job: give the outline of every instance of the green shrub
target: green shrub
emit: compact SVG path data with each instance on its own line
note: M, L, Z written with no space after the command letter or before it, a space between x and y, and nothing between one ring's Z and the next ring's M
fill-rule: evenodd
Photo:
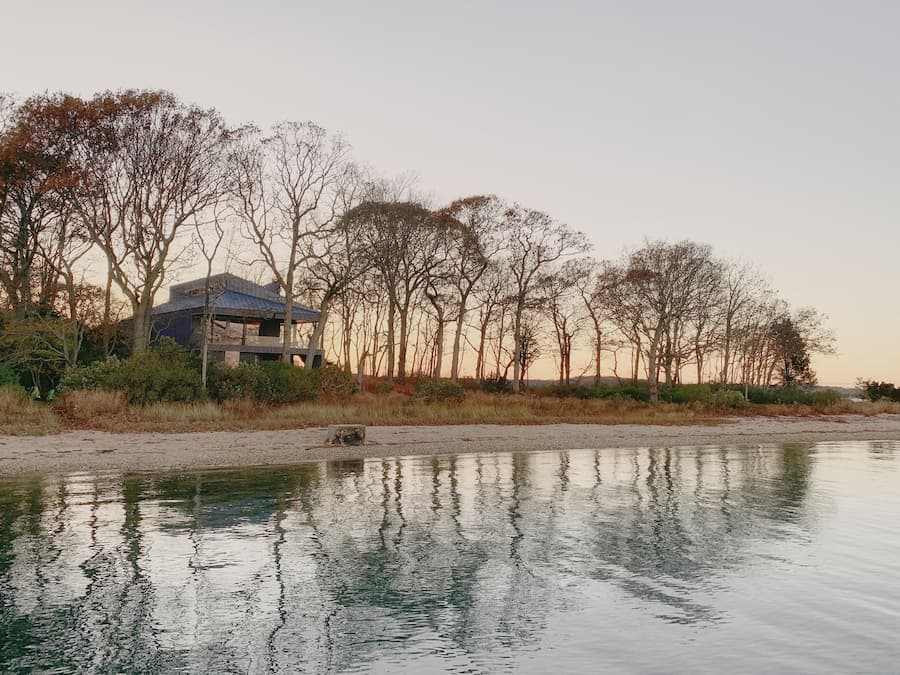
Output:
M18 373L8 366L8 365L0 363L0 387L20 387L20 379Z
M321 368L315 371L318 382L318 389L319 393L325 396L339 398L344 398L358 392L358 385L351 374L335 366L328 365Z
M291 364L278 361L262 362L257 366L262 372L254 397L258 402L274 404L285 404L313 400L317 397L318 391L317 370L296 367Z
M550 385L537 390L538 395L549 395L561 398L567 398L572 397L582 399L628 399L641 402L648 402L650 398L649 389L636 385L629 385L614 387L604 385L590 386L575 384L568 385Z
M628 386L598 388L605 394L600 398L625 398L640 402L649 402L651 398L649 388L638 385L626 385Z
M748 406L749 403L740 391L733 389L728 389L720 388L712 390L706 403L713 407L724 410L735 409L740 409Z
M104 361L96 361L89 365L70 369L65 373L60 383L60 388L64 391L104 389L109 390L118 389L120 371L123 367L123 361L113 356Z
M65 391L97 389L122 392L130 405L144 405L162 402L195 402L204 400L205 396L199 372L187 351L167 342L159 347L132 356L122 361L113 357L105 361L99 361L87 366L69 370L62 379L60 388Z
M221 363L210 369L208 376L208 390L211 396L219 402L236 399L251 399L259 403L272 404L286 404L315 399L319 392L319 374L323 371L296 367L291 364L278 361L269 361L258 364L241 364L233 369Z
M533 391L539 395L550 396L558 398L575 398L584 399L597 398L593 388L578 384L555 384L541 387L536 387Z
M836 391L827 389L825 390L817 390L810 393L811 399L810 403L813 405L828 405L833 404L840 400L842 396Z
M418 400L430 403L442 402L447 403L459 403L463 401L465 397L465 390L457 384L447 380L422 380L416 384L415 391L412 396L412 400Z
M859 381L859 386L862 392L863 397L872 401L886 400L895 401L900 401L900 388L897 388L893 383L873 381Z
M749 387L748 392L748 400L755 404L789 404L812 405L827 405L836 402L841 396L833 390L805 390L801 388L792 386L783 387Z
M510 393L512 390L512 385L505 376L498 375L494 375L481 382L481 387L484 391L492 393Z
M473 377L458 377L458 383L465 391L484 391L484 381Z
M241 399L255 399L260 380L263 375L261 369L254 364L241 363L235 367L231 367L223 363L214 363L208 368L207 389L209 396L219 402Z
M691 384L689 385L676 385L672 387L661 387L659 395L662 401L681 404L688 403L706 403L711 400L713 393L711 385L707 384Z

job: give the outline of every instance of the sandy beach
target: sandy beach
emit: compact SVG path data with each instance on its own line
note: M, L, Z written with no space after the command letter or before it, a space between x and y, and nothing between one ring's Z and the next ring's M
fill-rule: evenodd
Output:
M766 444L854 440L900 440L900 415L840 416L821 418L768 417L729 419L718 425L673 426L562 424L532 426L500 425L402 426L368 427L366 445L355 447L325 447L325 428L251 432L155 433L115 433L78 431L40 437L0 437L0 475L35 473L67 473L85 471L164 471L293 464L311 461L489 452L552 450L584 448L661 447L729 444L750 446Z

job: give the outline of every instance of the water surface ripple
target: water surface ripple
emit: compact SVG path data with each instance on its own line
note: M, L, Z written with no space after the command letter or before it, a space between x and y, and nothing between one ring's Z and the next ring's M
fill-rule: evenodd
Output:
M0 480L0 672L602 672L898 672L900 626L900 442L844 443L750 448L645 448L373 460L254 470L164 474L81 474Z

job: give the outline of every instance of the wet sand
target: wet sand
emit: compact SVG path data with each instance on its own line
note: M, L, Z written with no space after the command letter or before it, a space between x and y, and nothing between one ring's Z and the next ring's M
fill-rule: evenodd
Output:
M681 426L558 424L534 426L502 425L405 426L368 427L366 445L355 447L325 447L326 428L245 432L156 433L116 433L79 431L41 437L0 436L0 475L39 473L166 471L293 464L312 461L469 453L575 449L584 448L661 447L709 445L731 445L752 446L772 444L856 440L900 440L900 415L838 416L819 418L739 418L725 420L722 424Z

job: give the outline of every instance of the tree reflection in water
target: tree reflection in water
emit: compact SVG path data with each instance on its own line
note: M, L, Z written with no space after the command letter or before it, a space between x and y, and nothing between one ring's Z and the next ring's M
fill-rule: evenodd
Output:
M710 624L724 618L709 599L723 575L748 563L767 543L785 537L807 542L815 530L815 510L806 507L817 457L806 445L776 449L650 449L422 458L308 465L291 468L175 475L89 476L0 482L0 670L207 671L344 670L403 653L434 654L462 669L502 667L516 650L535 648L554 616L593 602L627 602L663 621Z

